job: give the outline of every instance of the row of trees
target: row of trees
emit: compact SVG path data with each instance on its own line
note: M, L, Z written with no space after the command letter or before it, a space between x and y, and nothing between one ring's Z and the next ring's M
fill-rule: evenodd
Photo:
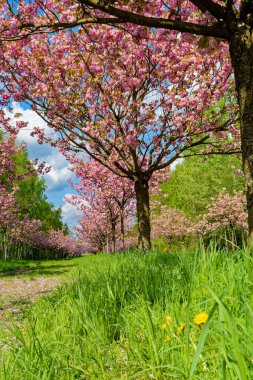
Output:
M240 170L240 157L230 156L209 156L205 157L193 157L183 161L169 174L154 178L151 182L151 220L152 232L151 236L154 240L162 238L171 249L178 243L186 247L197 243L200 237L208 245L214 238L219 246L234 250L237 246L241 246L246 237L247 229L246 200L244 192L244 179ZM92 159L85 162L73 156L72 161L72 168L79 179L78 183L72 184L78 194L68 199L70 203L78 207L83 213L76 230L79 238L90 252L113 252L127 249L138 244L135 213L136 201L134 189L131 181L120 178Z
M56 133L57 139L48 138L62 150L83 151L118 175L133 180L136 195L139 238L143 250L150 248L150 227L149 182L154 172L158 171L169 165L179 157L189 153L196 153L196 147L202 146L202 152L210 149L231 151L234 147L232 135L237 135L236 120L240 120L243 165L247 186L247 202L249 214L249 232L253 234L253 169L252 74L253 38L252 23L253 9L251 0L200 0L150 1L81 0L68 2L35 2L13 4L2 2L1 32L2 36L1 62L2 104L8 104L8 100L27 101L48 123ZM42 130L35 130L41 142L45 137ZM239 115L237 111L235 88L238 96Z
M125 249L125 237L132 223L131 220L134 216L135 202L134 189L132 183L128 180L124 178L120 178L92 159L86 162L76 158L71 161L73 170L79 179L77 184L71 184L78 194L66 199L72 204L82 211L82 217L76 229L79 239L86 243L91 250L106 251L116 252L116 242L121 241L117 245L117 249Z
M112 172L103 165L92 159L85 161L75 156L67 157L72 165L72 169L79 179L78 183L71 183L77 194L67 198L67 201L78 208L82 213L82 217L76 229L78 238L85 244L88 251L101 251L114 252L117 250L124 250L133 245L138 246L138 239L133 237L133 228L136 223L136 196L134 186L132 181L126 178L118 176ZM169 178L167 171L162 171L157 175L153 176L150 182L151 190L153 195L161 196L162 192L159 185Z
M14 134L8 135L1 134L0 161L0 257L6 259L13 258L17 259L34 258L51 258L64 257L68 255L74 255L78 250L75 240L67 234L67 228L62 224L60 210L55 210L52 204L48 203L44 194L45 186L44 180L38 178L38 174L31 163L27 158L27 154L22 145L17 146Z
M201 148L201 153L220 150L233 151L238 140L237 119L232 71L229 61L229 51L224 43L222 56L215 41L200 49L192 43L191 38L179 39L177 33L165 33L159 30L150 30L129 25L126 30L103 25L99 27L90 25L76 30L64 29L55 34L32 34L19 40L2 42L0 74L2 84L1 97L2 104L8 105L10 100L25 101L45 120L55 133L47 137L38 127L34 132L41 142L46 141L58 146L64 154L83 152L117 176L131 181L135 192L140 246L145 250L150 249L150 200L149 187L154 175L169 166L180 157L193 154ZM37 7L30 4L28 8L21 4L19 10L26 19L30 11L30 20L39 20L43 16ZM73 11L80 12L74 4L66 13L62 9L60 13L67 21Z

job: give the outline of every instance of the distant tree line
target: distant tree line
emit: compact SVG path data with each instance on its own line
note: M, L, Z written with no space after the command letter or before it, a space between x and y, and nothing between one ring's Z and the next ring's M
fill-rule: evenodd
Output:
M55 209L53 204L47 201L45 180L41 178L28 158L27 151L23 145L18 146L14 136L1 133L0 136L1 141L0 154L0 258L7 259L27 259L53 258L64 257L75 254L78 250L76 242L69 234L68 228L62 221L60 208Z

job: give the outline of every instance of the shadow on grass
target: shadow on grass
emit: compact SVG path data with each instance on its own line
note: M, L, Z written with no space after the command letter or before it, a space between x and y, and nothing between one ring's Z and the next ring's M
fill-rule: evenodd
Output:
M167 254L162 253L158 253L154 258L154 263L159 264L157 265L161 264L165 266L168 266L173 267L179 265L181 262L180 258L178 254L170 253L165 253Z
M161 265L164 267L168 267L171 269L178 267L183 267L181 266L187 267L189 263L191 265L194 255L193 253L185 253L181 254L173 253L157 253L152 259L155 265Z
M0 273L0 280L2 277L7 278L17 277L27 276L27 275L32 277L41 276L56 276L64 274L76 265L67 263L65 264L51 265L43 266L46 265L42 262L37 262L36 261L35 266L29 267L31 266L23 266L17 267L14 269L2 269Z

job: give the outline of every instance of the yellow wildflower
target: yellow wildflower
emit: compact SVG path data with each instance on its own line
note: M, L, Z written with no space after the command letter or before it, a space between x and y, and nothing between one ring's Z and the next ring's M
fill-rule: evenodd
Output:
M165 341L168 341L166 342L170 341L171 338L170 337L167 333L165 336Z
M166 329L171 324L172 318L169 314L167 317L166 315L166 322L161 325L162 330L163 329Z
M167 315L166 318L167 325L171 325L170 324L172 320L172 317L169 315Z
M180 333L185 329L186 325L186 323L182 323L177 330L178 333Z
M195 324L200 326L202 329L204 325L207 321L208 319L208 314L206 313L202 313L197 315L194 317L194 322Z

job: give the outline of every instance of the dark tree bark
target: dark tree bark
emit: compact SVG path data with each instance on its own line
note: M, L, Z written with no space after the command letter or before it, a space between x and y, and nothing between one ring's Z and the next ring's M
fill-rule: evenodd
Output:
M122 248L124 252L125 250L125 231L124 214L124 207L121 207L120 210L120 224L121 232L121 236Z
M244 23L238 23L230 43L230 52L234 69L240 112L241 143L242 155L242 164L246 182L247 190L248 225L249 233L249 241L252 248L253 242L253 28Z
M112 237L112 253L115 253L116 251L116 226L113 222L112 225L112 229L111 233Z
M140 176L135 182L135 189L137 205L137 211L138 231L139 235L138 239L139 245L143 252L145 252L151 249L151 233L150 216L149 193L149 179L145 178L145 176Z

